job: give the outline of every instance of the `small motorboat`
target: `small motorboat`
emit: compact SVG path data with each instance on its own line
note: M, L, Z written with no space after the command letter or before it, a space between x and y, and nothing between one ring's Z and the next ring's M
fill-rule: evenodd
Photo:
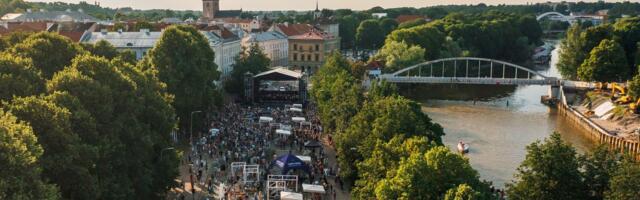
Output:
M457 146L457 149L460 153L465 154L469 152L469 148L470 148L469 144L465 143L461 141L460 141Z

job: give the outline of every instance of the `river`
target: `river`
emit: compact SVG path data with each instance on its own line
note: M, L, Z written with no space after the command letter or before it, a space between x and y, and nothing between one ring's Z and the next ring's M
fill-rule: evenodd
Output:
M466 85L441 85L437 86L419 86L403 94L421 103L423 111L436 122L443 126L446 134L443 138L444 144L455 151L457 143L461 140L471 145L470 153L465 155L469 158L472 165L480 174L482 179L493 182L495 186L502 188L507 183L512 180L517 168L524 159L526 154L526 146L535 141L543 139L555 131L559 132L565 141L570 142L581 154L595 146L578 129L566 122L564 118L559 117L556 110L540 103L540 97L547 94L548 86L488 86ZM535 69L545 75L555 77L561 77L555 66L558 59L558 48L552 52L551 65L543 66L537 66Z

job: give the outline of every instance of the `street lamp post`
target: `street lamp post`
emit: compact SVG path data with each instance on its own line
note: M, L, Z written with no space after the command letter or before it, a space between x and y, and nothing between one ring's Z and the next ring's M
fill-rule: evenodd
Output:
M192 134L193 130L193 114L197 113L201 113L203 111L192 111L190 115L190 142L192 146L193 144L193 132Z

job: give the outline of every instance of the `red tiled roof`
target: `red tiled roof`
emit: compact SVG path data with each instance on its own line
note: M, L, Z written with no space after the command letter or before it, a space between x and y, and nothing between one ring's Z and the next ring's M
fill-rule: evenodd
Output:
M419 19L426 19L426 17L419 15L399 15L396 19L396 20L398 23L402 23Z
M0 34L5 34L7 33L20 31L25 32L34 32L47 31L48 26L46 22L9 22L8 24L7 22L7 27L1 27L4 29L0 30Z
M85 32L75 31L59 31L58 33L61 35L66 37L70 39L75 42L79 42L81 38L84 33Z
M311 31L314 27L308 24L278 24L275 26L280 29L282 33L288 36L294 36L303 34Z
M210 25L208 26L204 26L196 27L199 29L205 31L216 32L217 34L219 30L220 35L223 39L227 39L237 37L235 34L228 29L221 26L215 25Z
M367 68L371 70L383 68L381 67L384 67L384 63L380 61L372 61L367 64Z

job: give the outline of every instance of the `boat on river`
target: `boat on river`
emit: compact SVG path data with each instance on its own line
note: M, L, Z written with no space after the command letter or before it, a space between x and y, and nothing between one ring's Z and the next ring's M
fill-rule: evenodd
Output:
M470 145L461 141L460 141L457 146L458 153L459 152L463 154L465 154L469 152Z

